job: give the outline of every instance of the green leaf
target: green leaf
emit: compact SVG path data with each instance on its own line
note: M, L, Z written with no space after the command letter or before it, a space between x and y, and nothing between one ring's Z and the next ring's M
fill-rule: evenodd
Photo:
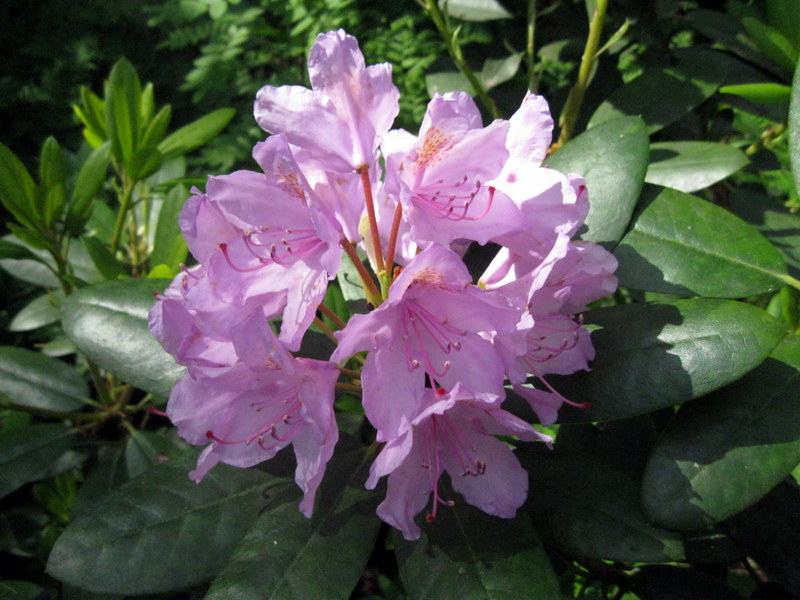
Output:
M719 91L723 93L737 95L756 103L785 103L789 102L791 94L791 88L785 85L776 83L752 83L748 84L731 85L721 87Z
M36 231L40 225L36 207L36 186L30 174L23 164L11 150L0 142L0 201L21 225Z
M781 32L789 41L795 49L800 50L800 4L794 2L783 0L767 0L767 10L768 24Z
M742 596L718 578L691 568L669 565L641 565L626 581L630 590L643 600L745 600Z
M530 475L530 492L527 508L543 536L551 543L569 552L590 558L637 562L666 562L684 560L683 547L679 534L649 525L642 512L638 485L624 474L613 469L598 459L586 454L561 452L529 447L522 451L521 462Z
M39 192L40 198L43 202L43 212L44 222L47 227L52 227L60 215L66 203L66 181L67 173L63 153L56 139L50 135L45 141L40 152L39 175Z
M698 401L682 406L661 436L648 461L642 487L643 507L653 522L672 529L683 530L699 529L725 519L752 505L790 474L800 460L800 335L790 335L774 350L763 364L740 380Z
M645 178L645 182L679 190L687 193L703 189L724 179L749 163L747 156L740 150L727 144L708 142L682 141L655 143L650 145L650 162Z
M297 503L301 495L294 489L275 500L272 507L265 511L227 562L206 596L207 600L256 600L267 598L303 600L309 598L333 600L350 597L372 552L380 521L374 512L381 497L374 492L365 490L363 486L370 460L363 447L353 443L346 451L339 449L326 468L326 474L317 496L317 504L310 520L298 511Z
M105 102L85 86L81 86L80 90L81 102L81 106L73 105L74 111L85 127L83 133L85 138L93 148L97 148L109 139L106 124Z
M634 117L626 117L607 122L577 136L544 161L545 165L565 173L577 173L585 178L589 196L590 208L585 225L588 230L582 229L579 236L585 240L613 245L621 238L629 221L643 184L647 168L649 147L647 134L641 119Z
M647 133L652 134L678 119L708 98L717 90L719 82L709 81L691 69L681 68L667 68L669 69L648 70L634 80L618 89L599 105L589 121L586 129L591 129L607 121L625 116L640 116L646 125Z
M794 177L795 187L800 195L800 63L799 61L793 77L791 99L789 109L788 123L789 135L789 152L792 172Z
M45 589L40 586L30 582L13 580L0 580L0 596L6 600L37 600L45 596Z
M71 522L56 542L49 559L47 569L49 574L63 582L96 592L142 595L179 590L212 578L222 563L253 524L265 503L263 494L271 486L284 485L287 480L268 475L256 469L240 469L219 464L198 485L189 479L188 473L194 466L198 452L193 449L180 457L156 466L145 474L117 488L83 511Z
M235 108L222 108L207 114L172 133L163 140L157 147L165 160L187 153L207 143L222 131L235 114Z
M153 251L151 255L151 265L163 264L169 266L173 273L177 271L180 264L186 261L188 251L187 246L178 225L178 218L189 193L185 186L181 184L172 188L164 198L158 213L158 221L155 232Z
M475 74L485 90L489 90L511 79L518 72L524 53L512 53L507 58L495 59L486 59L480 72ZM452 91L464 91L471 95L475 95L475 90L467 78L460 72L450 72L433 73L426 76L426 84L428 92L431 97L436 93L442 94Z
M126 279L106 282L83 288L65 298L62 310L62 322L66 333L83 353L101 367L119 376L122 380L143 390L162 397L167 397L173 384L184 371L150 334L147 324L147 312L155 301L154 294L163 291L169 281L154 279Z
M36 408L59 411L71 411L81 407L84 399L89 396L88 386L82 377L66 363L24 348L5 346L0 346L0 393L14 403Z
M125 462L127 479L131 479L143 473L153 466L174 457L182 450L187 450L184 442L180 447L165 436L163 432L132 430L125 446Z
M591 408L583 409L564 406L558 419L563 422L605 421L632 416L675 405L699 397L736 380L761 363L786 333L780 322L754 306L734 301L697 298L650 304L629 304L585 312L585 323L596 328L591 335L596 354L590 372L581 372L565 377L549 376L548 381L563 395L576 402L592 402Z
M65 218L66 231L74 236L81 233L91 213L92 203L94 199L102 189L110 162L110 143L105 143L93 151L82 165L78 173Z
M115 279L129 276L123 264L118 261L102 241L95 237L87 236L83 236L81 240L86 250L95 266L105 279Z
M55 291L46 293L30 302L14 316L9 326L9 331L20 332L29 331L57 322L61 317L60 306L64 294Z
M521 509L514 519L503 519L491 516L469 505L459 496L452 507L441 506L433 523L423 525L421 539L409 543L396 531L394 539L401 580L410 598L478 598L492 600L530 598L560 598L559 587L550 562L527 514ZM445 482L439 482L443 497L453 498L454 494Z
M128 163L139 146L140 140L140 128L142 88L137 72L131 63L126 58L121 58L113 67L105 87L105 119L111 146L111 152L117 163L127 169Z
M779 31L753 18L746 17L741 21L748 34L756 44L761 52L778 65L789 71L793 71L798 54L797 49L795 49L790 41Z
M16 243L11 242L6 239L2 239L0 242L0 260L6 259L13 260L29 260L45 264L46 261L32 252L29 248Z
M441 9L451 16L468 21L484 21L511 18L512 15L496 0L439 0L439 5Z
M15 236L5 236L2 241L13 245L26 247L36 257L24 256L17 258L0 258L0 266L16 278L47 288L60 288L59 281L53 273L54 267L53 260L49 253L44 250L31 247ZM101 281L102 277L94 266L90 258L81 244L71 244L68 253L68 260L73 270L75 277L88 282ZM1 247L9 248L9 246L2 245ZM50 265L52 269L45 266Z
M708 202L675 190L654 187L644 190L632 228L620 242L615 251L619 264L617 275L622 286L657 292L736 298L771 292L782 286L786 273L785 263L781 255L757 230L734 215Z
M162 108L148 124L142 139L141 147L155 147L162 141L171 120L172 112L171 105L167 105Z
M0 498L4 497L24 485L53 475L58 472L58 459L74 444L74 435L69 426L61 424L38 424L0 435Z

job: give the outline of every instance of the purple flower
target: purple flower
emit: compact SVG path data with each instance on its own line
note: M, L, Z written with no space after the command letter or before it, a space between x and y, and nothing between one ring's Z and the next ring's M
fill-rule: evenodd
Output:
M496 435L515 436L522 440L551 442L551 438L536 431L527 423L493 404L478 400L464 387L458 385L450 392L425 390L421 411L406 430L387 443L371 467L367 487L373 490L381 476L389 475L386 499L378 506L377 513L384 521L401 530L406 539L413 540L420 536L420 530L413 517L426 507L432 494L432 507L427 516L428 523L435 519L439 505L452 506L454 501L440 496L439 481L444 471L448 472L454 490L462 495L467 502L489 514L511 519L526 499L528 488L528 476L508 446L491 436Z
M338 362L360 351L370 350L362 371L363 404L368 418L378 431L378 441L393 439L406 430L419 413L426 391L425 385L450 390L458 383L472 390L476 397L489 402L500 401L504 396L502 359L490 340L496 332L512 333L519 313L510 307L502 295L483 290L473 285L466 267L455 253L433 243L413 259L391 286L387 300L377 309L368 314L352 316L345 329L336 334L340 343L330 360Z
M374 163L381 136L388 130L399 110L399 93L391 79L391 64L366 65L355 38L339 30L319 35L309 55L308 67L312 90L298 86L264 87L258 92L255 107L255 117L261 127L269 133L285 133L291 145L300 147L313 159L323 162L327 170L349 173Z
M297 461L295 480L305 494L299 509L308 517L313 511L314 497L338 438L338 433L333 410L333 392L339 373L335 365L328 362L294 358L284 349L259 311L254 310L245 318L231 327L229 344L236 362L224 366L225 376L212 377L203 372L196 374L188 373L176 383L170 396L167 412L182 438L195 445L210 444L199 457L197 467L190 475L198 483L212 467L221 462L239 467L248 467L272 458L281 449L292 443Z

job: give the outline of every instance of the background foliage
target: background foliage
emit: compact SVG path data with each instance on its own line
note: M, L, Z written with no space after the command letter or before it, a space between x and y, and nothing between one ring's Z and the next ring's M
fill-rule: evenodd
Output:
M0 598L469 598L713 598L800 597L800 471L800 324L799 320L800 222L796 177L800 172L800 84L794 76L800 50L800 8L794 1L613 1L599 24L598 45L582 62L593 16L606 5L602 0L450 0L439 22L432 3L326 0L170 0L163 2L91 1L78 11L71 2L8 0L0 5L5 60L0 66L0 196L4 226L0 249L0 344ZM249 149L263 134L251 119L254 91L266 84L305 84L305 54L317 33L340 27L359 38L368 63L391 61L402 96L398 125L414 132L432 92L466 88L479 99L486 118L511 115L527 87L545 95L561 125L548 165L585 175L593 205L582 236L612 249L619 261L619 293L584 315L598 353L591 372L552 380L569 399L592 402L591 409L563 409L553 451L522 446L516 450L531 478L530 500L513 521L497 520L458 502L412 545L380 524L373 511L381 495L362 488L369 462L359 416L341 399L341 426L349 431L327 471L313 520L299 515L290 456L247 471L219 465L199 487L185 477L198 455L177 438L168 421L147 409L161 408L180 371L146 330L146 309L188 257L175 222L190 185L203 185L206 175L250 166ZM469 254L476 265L487 260L485 248Z

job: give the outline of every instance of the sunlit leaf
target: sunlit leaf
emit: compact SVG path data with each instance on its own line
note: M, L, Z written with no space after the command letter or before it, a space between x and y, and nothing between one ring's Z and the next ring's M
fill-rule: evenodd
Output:
M470 21L484 21L509 18L512 16L497 0L439 0L440 8L445 11L451 16Z
M654 143L650 145L650 162L645 178L646 182L679 190L687 193L703 189L724 179L747 164L749 160L741 150L727 144L708 142L682 141Z

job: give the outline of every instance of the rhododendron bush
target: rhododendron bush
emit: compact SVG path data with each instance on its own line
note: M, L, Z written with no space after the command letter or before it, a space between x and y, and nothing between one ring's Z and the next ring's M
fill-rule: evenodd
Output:
M6 496L38 480L37 498L72 497L54 539L46 571L67 597L172 594L213 598L549 598L582 593L599 581L614 597L647 598L672 586L695 593L736 593L725 583L678 564L758 561L773 583L793 590L798 581L774 565L768 550L756 544L750 517L800 504L790 476L800 461L800 343L797 337L796 235L775 244L725 207L687 193L709 187L742 165L746 155L730 145L702 142L722 171L691 183L680 160L674 169L653 160L655 123L611 100L598 107L583 134L572 135L597 49L606 3L597 2L578 79L556 127L547 99L529 90L518 97L508 118L484 115L497 109L460 53L450 19L477 17L425 3L472 91L434 91L416 131L396 127L400 97L389 63L367 64L357 39L341 29L319 34L307 57L309 85L265 85L254 98L254 117L263 132L252 148L252 168L211 176L191 187L164 181L184 175L171 161L212 140L232 114L218 110L168 135L170 107L156 111L152 91L125 60L113 69L102 98L85 88L76 110L93 151L71 180L55 139L44 146L38 180L2 145L0 196L15 221L1 247L5 265L29 264L57 282L55 298L64 332L81 356L74 366L33 350L3 346L0 385L6 410L40 415L0 433L0 490ZM119 213L94 206L110 167ZM63 476L90 461L86 479ZM98 234L104 209L113 228Z

